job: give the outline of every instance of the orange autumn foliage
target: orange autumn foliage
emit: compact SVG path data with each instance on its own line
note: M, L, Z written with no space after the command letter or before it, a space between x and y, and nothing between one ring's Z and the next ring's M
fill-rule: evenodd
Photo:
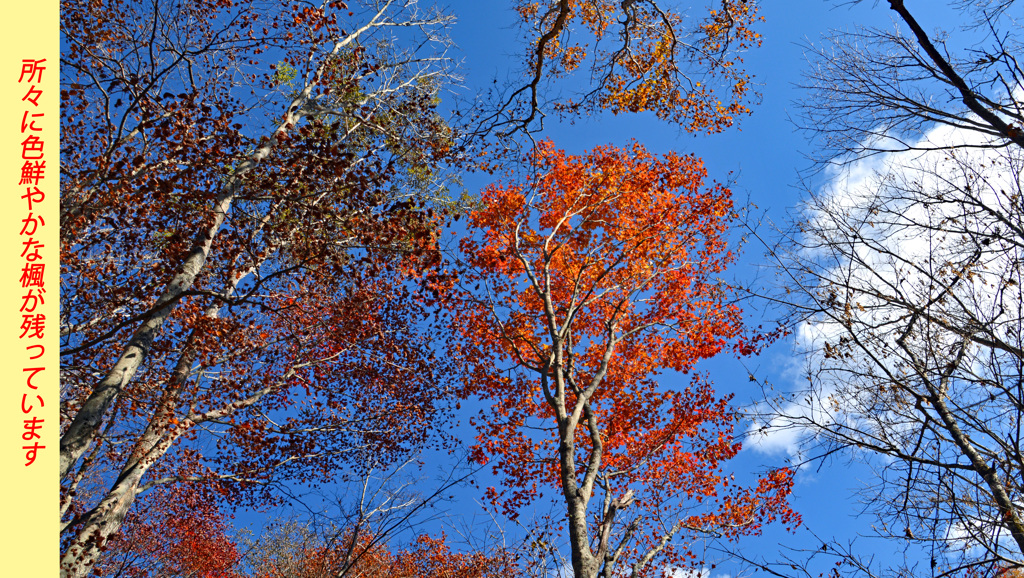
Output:
M453 353L470 365L460 394L490 401L494 406L476 422L479 434L474 457L481 463L492 460L506 487L489 491L492 502L513 518L540 496L544 487L556 487L564 501L575 576L614 575L615 566L629 561L634 576L652 571L654 556L677 566L693 554L678 545L684 535L713 534L730 538L758 532L762 524L776 519L793 526L800 520L787 504L793 474L785 469L772 472L752 488L737 487L721 469L741 448L731 437L736 416L703 376L693 375L686 387L666 387L655 379L665 369L688 374L697 362L729 348L748 355L771 336L743 331L740 312L717 277L733 259L725 234L734 215L729 189L717 184L705 186L706 172L698 158L671 153L657 158L637 143L626 149L600 147L583 156L568 155L544 141L534 154L534 176L493 185L482 193L481 207L469 216L470 235L460 244L465 270L458 328L462 339L452 345Z
M651 111L660 119L676 124L688 132L716 133L732 125L739 116L749 113L748 103L757 99L750 76L742 68L742 53L761 44L761 35L754 29L763 19L758 13L758 3L752 0L726 1L702 14L690 13L650 0L549 0L545 2L519 0L516 7L529 39L529 85L515 94L530 90L534 112L539 105L538 87L544 77L552 79L569 76L583 68L592 82L587 93L554 103L560 112L589 113L604 109L614 113Z
M229 522L217 506L208 489L173 486L159 488L141 498L141 507L128 516L119 533L111 542L106 555L96 567L96 574L102 576L120 576L126 578L167 578L179 576L193 576L203 578L244 578L236 569L241 557L236 545L228 536Z

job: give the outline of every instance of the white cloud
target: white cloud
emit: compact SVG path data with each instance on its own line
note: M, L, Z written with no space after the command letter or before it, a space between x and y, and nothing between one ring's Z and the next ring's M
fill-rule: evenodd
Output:
M877 296L888 293L920 294L922 301L933 297L940 288L929 288L928 274L942 278L943 256L963 255L961 236L944 234L945 221L957 219L959 228L984 232L998 240L998 219L992 218L992 210L1010 212L1020 203L1013 196L1020 193L1024 159L1017 148L973 148L990 137L941 125L929 131L915 145L958 147L951 151L904 152L875 155L830 172L828 183L800 208L813 228L829 236L824 243L808 242L798 255L799 260L830 260L829 240L840 243L854 234L863 246L846 248L848 252L823 276L878 290L873 297L871 290L859 292L852 315L866 326L885 327L893 316L903 315ZM794 364L802 364L793 391L802 392L776 403L773 419L751 425L746 446L760 453L773 456L786 455L798 462L811 434L802 424L812 423L865 428L861 415L879 412L876 398L866 397L863 389L845 387L845 374L817 371L821 368L871 364L863 356L846 361L823 355L823 344L835 344L844 330L836 321L818 317L800 325L795 331L796 353ZM995 293L1008 272L1016 269L1020 255L1011 250L1002 255L994 250L973 276L958 283L977 311L996 310ZM895 349L895 325L875 332L878 343ZM875 427L888 427L895 438L905 425L897 415L889 419L883 416ZM965 211L956 193L968 189L976 202L974 212ZM915 203L911 197L914 189L930 194L930 203ZM813 393L808 394L807 369L814 376ZM981 362L972 367L978 375L985 375ZM885 191L885 205L879 205L879 191ZM891 356L880 363L898 363ZM948 201L938 193L949 191ZM898 192L909 191L903 199Z

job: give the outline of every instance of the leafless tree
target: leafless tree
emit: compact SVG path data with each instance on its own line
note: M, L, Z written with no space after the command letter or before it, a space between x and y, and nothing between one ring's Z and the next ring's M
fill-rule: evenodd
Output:
M457 468L439 480L430 480L416 475L417 462L409 461L400 467L370 472L336 492L336 500L323 495L307 510L270 524L258 539L244 540L247 551L242 561L242 575L263 576L270 578L357 578L382 576L407 576L409 570L427 573L432 568L418 566L417 553L430 552L455 575L467 577L506 577L512 575L516 558L515 553L504 544L487 540L487 532L477 532L474 543L458 545L459 550L451 550L443 537L425 540L418 538L426 525L454 527L455 521L448 510L455 497L479 468Z
M974 148L984 137L963 134L957 129L934 129L927 138L949 150L888 155L884 164L861 162L844 180L808 200L800 227L774 250L784 289L775 297L786 306L807 359L808 388L769 402L761 415L758 434L765 437L793 427L805 433L802 451L811 459L846 448L876 456L868 461L878 468L877 483L864 491L881 536L927 546L935 575L950 575L970 568L988 573L1024 565L1024 455L1021 450L1024 385L1024 296L1021 286L1024 240L1024 152L1015 145L994 149ZM876 169L868 176L859 176L869 165Z
M778 266L779 289L772 297L783 307L804 355L806 387L768 400L759 413L754 439L799 430L798 461L815 460L847 450L875 467L878 476L862 493L878 534L921 552L924 561L897 567L878 566L850 545L827 540L809 556L792 555L783 563L756 564L778 575L805 575L813 558L837 557L833 572L854 575L992 575L1024 566L1024 456L1020 447L1024 412L1024 295L1021 278L1024 242L1024 110L1017 6L1011 1L951 2L963 26L953 34L926 32L923 7L889 0L895 19L893 29L860 28L830 34L814 52L803 119L819 140L819 165L830 184L807 200L796 223L770 251Z
M849 161L886 151L933 149L941 145L919 139L929 127L938 124L976 132L989 138L968 144L940 146L985 147L1024 146L1024 110L1019 99L1024 73L1017 58L1021 51L1020 8L1011 0L961 0L947 3L888 0L894 19L892 28L857 27L827 34L818 45L809 46L811 65L804 85L807 95L802 101L803 116L799 122L817 137L819 145L815 160L823 162ZM949 32L927 30L929 14L951 9L950 17L961 24L959 29Z

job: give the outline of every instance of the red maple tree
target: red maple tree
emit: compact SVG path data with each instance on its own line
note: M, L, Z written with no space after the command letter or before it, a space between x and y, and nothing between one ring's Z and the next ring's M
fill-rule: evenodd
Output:
M784 468L770 473L753 488L737 487L721 469L741 448L731 437L735 415L703 376L694 375L684 388L664 387L654 378L665 369L688 374L697 362L730 347L751 354L766 336L744 333L740 311L717 276L733 259L725 234L734 214L728 188L705 184L706 170L697 158L672 154L656 157L637 144L625 149L602 146L582 156L567 155L546 141L537 148L526 182L502 182L484 190L480 208L469 215L469 235L460 245L466 266L453 354L470 366L460 394L489 400L494 407L478 419L477 461L494 460L494 470L503 476L504 491L490 490L491 499L513 518L547 486L558 488L563 499L574 574L578 578L653 573L652 560L681 567L694 555L681 545L685 536L713 535L729 538L757 532L763 523L778 519L792 526L800 520L787 504L793 474Z

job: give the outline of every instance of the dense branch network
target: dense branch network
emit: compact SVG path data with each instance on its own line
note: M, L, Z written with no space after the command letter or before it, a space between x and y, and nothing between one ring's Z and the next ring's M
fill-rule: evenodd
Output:
M658 118L689 132L715 133L724 130L749 111L748 104L757 100L750 77L741 67L743 51L760 45L760 35L754 29L759 21L756 2L726 0L705 15L682 14L653 0L561 0L546 2L518 2L516 8L528 39L526 81L493 96L494 100L481 114L478 131L483 135L494 132L500 136L541 131L544 118L551 112L571 116L607 110L615 114L652 111ZM565 80L584 74L590 75L582 90L572 89L574 95L563 99L546 97L549 92L560 92Z
M188 1L106 6L68 0L62 12L64 106L77 114L64 116L62 179L62 422L61 457L64 576L88 575L140 494L166 486L208 487L237 499L271 500L283 476L317 483L375 460L397 459L425 442L442 406L426 326L421 325L440 260L434 244L434 217L424 209L442 195L441 167L452 151L451 130L435 111L438 89L451 78L443 32L451 17L396 0L362 5L358 16L343 2L283 7L277 2ZM420 52L406 52L388 36L397 25L422 32Z

